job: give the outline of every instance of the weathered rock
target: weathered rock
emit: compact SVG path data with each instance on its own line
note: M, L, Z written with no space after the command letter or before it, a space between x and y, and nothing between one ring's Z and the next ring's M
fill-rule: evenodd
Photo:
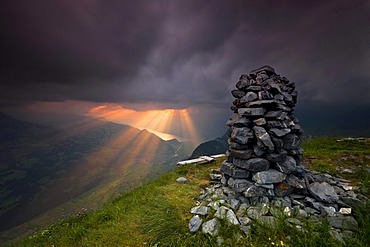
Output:
M202 229L203 233L208 234L210 234L212 236L216 236L218 234L219 228L219 224L218 220L215 218L205 222L202 226Z
M271 128L269 132L270 133L278 137L280 137L284 136L292 131L290 130L292 129L284 128L286 129Z
M253 121L257 126L262 126L266 124L267 123L265 118L260 118Z
M278 183L282 182L285 178L285 176L284 174L273 169L271 169L269 170L263 171L255 173L252 178L252 180L259 184L267 184Z
M189 228L190 232L195 233L193 232L197 232L200 228L201 225L203 221L198 215L196 215L190 220L189 224Z
M236 166L253 172L264 171L269 169L270 165L269 161L265 159L261 158L254 158L247 160L238 159L234 158L233 163Z
M283 181L279 183L274 187L274 189L275 195L278 196L283 197L287 196L293 192L294 190L294 188L287 183Z
M181 184L187 183L189 181L184 177L180 177L176 179L177 182Z
M254 185L250 187L244 192L244 196L248 198L251 197L263 196L266 195L267 191L268 190L264 188L259 186Z
M272 162L282 162L286 160L287 156L287 152L284 150L283 150L278 153L270 153L266 155L266 159Z
M276 168L277 170L286 174L289 174L295 171L296 171L296 162L294 158L290 156L287 156L285 160L282 162L277 162L276 164Z
M283 148L287 150L297 149L300 145L300 139L297 135L293 134L287 134L287 135L283 137Z
M263 70L266 74L271 75L275 74L275 72L273 68L270 66L266 65L264 66L263 66L257 69L253 70L248 74L251 76L256 77L258 73L262 72Z
M205 206L195 206L197 207L193 207L191 210L192 215L193 214L202 215L207 215L209 211L209 208Z
M252 149L240 150L238 150L230 148L229 150L232 156L236 158L243 159L247 159L252 158L254 153Z
M257 99L258 97L256 93L252 92L249 92L245 94L245 96L240 99L240 103L243 104L248 103L246 102L250 102Z
M234 127L232 130L230 137L232 140L240 144L246 144L252 141L254 136L253 132L249 128L245 127L240 128Z
M352 231L357 229L358 225L357 221L351 216L333 216L327 218L330 225L336 228L347 230L351 230Z
M265 109L263 108L239 108L238 110L238 114L242 115L240 116L251 117L262 117L264 115L265 111Z
M232 187L234 191L238 192L242 192L246 190L252 186L253 186L253 183L250 181L246 179L234 179L233 182L234 183L230 186Z
M245 92L240 90L232 90L231 93L235 98L243 98L241 97L245 96Z
M318 200L324 202L328 203L332 203L338 201L339 197L338 196L335 192L334 188L332 186L325 182L321 183L317 182L314 182L308 186L308 188L312 196Z
M234 212L230 209L229 209L226 214L226 220L230 223L234 225L238 225L240 224Z
M269 135L266 130L262 127L258 126L254 126L256 127L253 127L253 131L258 140L262 142L269 150L274 150L274 146Z
M234 165L233 164L226 161L224 161L221 166L220 171L224 174L229 175L227 176L232 176L233 174L233 169Z
M220 219L225 219L226 217L226 212L230 209L224 206L222 206L218 208L214 215L216 217Z

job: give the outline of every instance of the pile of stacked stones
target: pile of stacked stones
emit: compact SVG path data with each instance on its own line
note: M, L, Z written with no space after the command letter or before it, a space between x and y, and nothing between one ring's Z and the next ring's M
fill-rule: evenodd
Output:
M279 214L285 213L290 223L300 227L303 219L311 219L320 222L320 217L326 217L333 228L332 234L340 240L351 235L351 230L355 229L357 222L352 216L353 212L352 208L363 203L367 198L355 193L353 188L347 180L332 177L328 174L321 174L310 171L301 164L303 151L300 145L302 130L293 112L297 99L297 92L294 84L284 77L277 75L271 66L263 67L252 71L247 75L242 75L236 85L236 89L231 92L235 99L231 108L234 113L227 122L230 132L228 141L229 147L226 160L222 164L220 170L213 170L210 175L213 182L212 187L203 190L197 206L191 209L191 213L195 215L189 223L190 232L196 232L202 227L203 232L213 235L217 235L219 219L226 219L230 224L239 225L244 232L248 233L251 224L256 220L261 220L267 223L273 224ZM210 214L214 214L209 221L203 222Z

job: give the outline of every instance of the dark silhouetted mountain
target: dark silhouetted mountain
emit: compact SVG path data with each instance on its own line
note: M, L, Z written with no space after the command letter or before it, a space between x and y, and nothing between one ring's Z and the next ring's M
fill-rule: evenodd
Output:
M202 143L197 147L196 147L189 158L191 159L196 158L203 155L208 155L223 154L227 152L228 146L227 140L228 138L228 132L226 132L222 137L218 138Z
M121 193L163 174L173 168L178 161L190 155L191 151L184 147L189 145L174 141L167 142L148 131L134 128L130 126L108 122L81 116L75 117L74 122L70 119L62 124L63 129L25 122L0 113L0 232L24 223L34 217L59 207L63 209L58 211L69 212L84 205L90 207L100 205L112 196Z

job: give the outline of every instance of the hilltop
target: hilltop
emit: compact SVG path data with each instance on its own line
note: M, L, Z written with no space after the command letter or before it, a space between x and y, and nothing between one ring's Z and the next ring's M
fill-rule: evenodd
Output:
M218 160L217 162L205 165L188 165L179 167L148 184L116 198L97 211L83 212L77 216L62 220L32 236L10 246L13 246L121 246L217 246L217 239L199 232L191 234L188 229L188 223L191 217L190 208L196 205L200 193L200 189L209 186L209 174L211 169L219 168L222 160ZM370 203L357 210L355 216L359 224L354 236L344 244L337 240L331 235L327 223L314 227L307 222L307 227L312 226L305 233L286 224L284 220L278 222L277 227L273 228L263 225L254 225L251 230L251 235L246 236L242 234L237 227L222 224L220 233L226 246L242 245L247 246L269 246L273 244L277 246L364 246L370 242ZM311 169L350 179L354 185L359 187L358 191L369 197L370 177L369 167L370 153L370 143L366 141L346 140L339 142L331 138L319 138L308 141L303 144L305 151L305 163ZM185 184L178 184L175 179L181 176L185 177L190 181Z

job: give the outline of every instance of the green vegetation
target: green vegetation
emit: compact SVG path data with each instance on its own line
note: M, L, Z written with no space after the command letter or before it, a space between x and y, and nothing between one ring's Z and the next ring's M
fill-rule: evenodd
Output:
M88 212L59 222L38 233L10 246L218 246L217 239L199 232L195 234L188 232L188 223L191 218L190 208L195 206L201 187L206 187L209 182L209 173L211 168L219 168L222 160L218 160L217 162L205 165L190 165L179 167L150 183L123 195L115 199L96 212ZM370 241L370 203L356 210L356 218L359 223L359 227L352 238L344 244L338 241L330 234L328 224L324 221L321 225L310 221L303 222L305 231L292 226L286 222L283 216L279 219L274 228L267 225L257 224L252 226L250 235L246 236L236 227L223 222L219 234L223 239L222 246L367 246ZM306 154L305 159L311 169L319 169L337 176L344 176L351 179L365 192L370 182L368 170L370 150L369 142L336 142L335 139L321 138L305 142L303 146ZM179 184L174 180L181 176L186 176L190 181L186 184ZM352 173L346 172L345 168L350 169Z

